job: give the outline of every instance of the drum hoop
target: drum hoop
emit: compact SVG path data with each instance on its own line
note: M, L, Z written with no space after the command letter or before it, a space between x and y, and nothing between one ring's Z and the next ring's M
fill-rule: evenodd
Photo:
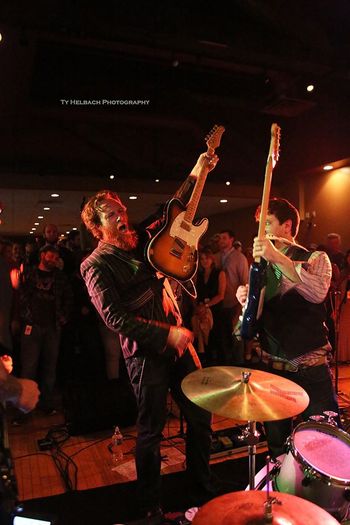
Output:
M344 441L348 441L350 447L350 435L341 429L335 426L325 422L316 422L309 421L305 422L302 422L295 427L288 441L289 443L289 448L295 460L305 469L311 468L314 472L312 476L328 484L342 487L346 487L350 486L350 479L340 478L335 476L331 476L319 471L316 466L309 463L296 448L294 444L294 435L302 428L311 428L317 431L317 427L321 429L329 430L331 432L324 432L330 435L339 435L343 437Z

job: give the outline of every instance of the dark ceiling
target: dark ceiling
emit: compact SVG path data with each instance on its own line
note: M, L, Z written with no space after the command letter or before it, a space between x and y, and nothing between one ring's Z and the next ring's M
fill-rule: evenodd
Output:
M282 127L281 157L276 174L277 180L289 177L297 171L349 156L350 4L349 0L234 0L222 2L122 2L105 0L89 7L87 2L68 0L3 2L1 6L0 29L3 37L0 47L1 80L0 121L0 174L20 173L24 186L32 174L62 176L73 182L114 172L123 178L183 178L204 146L203 137L214 123L224 123L227 129L220 151L221 164L214 177L235 182L259 182L262 178L269 141L269 127L276 120ZM148 105L132 105L105 101L148 100ZM311 94L305 90L310 82L316 86Z

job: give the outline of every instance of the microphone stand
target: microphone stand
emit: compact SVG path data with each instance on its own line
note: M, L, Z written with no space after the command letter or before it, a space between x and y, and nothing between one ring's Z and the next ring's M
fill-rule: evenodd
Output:
M339 392L339 373L338 352L339 330L340 307L341 291L337 290L332 291L333 299L331 296L331 303L334 322L334 350L335 372L335 389L337 396Z

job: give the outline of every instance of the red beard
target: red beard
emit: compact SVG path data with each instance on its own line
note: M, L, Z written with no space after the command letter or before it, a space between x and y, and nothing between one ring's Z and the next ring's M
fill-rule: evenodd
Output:
M115 238L115 245L119 248L125 251L131 251L135 249L138 243L138 236L135 230L129 230L126 232L121 233L119 232L118 234Z

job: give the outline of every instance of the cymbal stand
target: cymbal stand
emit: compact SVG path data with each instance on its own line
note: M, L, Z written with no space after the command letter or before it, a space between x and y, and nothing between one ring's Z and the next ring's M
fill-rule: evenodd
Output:
M256 459L256 446L259 441L260 433L256 429L256 421L248 421L247 427L243 430L241 435L238 439L246 441L248 445L249 467L249 490L254 490L255 486ZM242 376L241 381L245 383L249 383L249 379L251 375L251 372L242 371Z
M268 480L266 487L266 501L264 505L264 523L267 524L272 524L273 522L273 517L272 506L273 504L277 504L281 505L281 502L276 498L272 498L270 497L270 493L269 482ZM266 457L267 479L269 480L270 476L269 466L270 462L270 457L268 456Z

